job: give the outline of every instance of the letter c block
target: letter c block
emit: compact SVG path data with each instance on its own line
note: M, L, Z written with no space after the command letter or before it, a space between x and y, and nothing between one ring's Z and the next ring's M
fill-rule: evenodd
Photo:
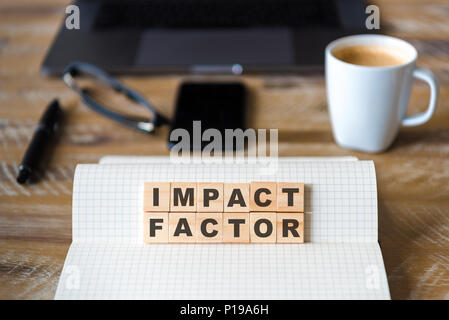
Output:
M251 182L250 187L250 211L259 212L263 211L270 212L275 212L277 209L277 182Z
M222 242L223 236L223 230L222 232L223 223L222 218L223 214L220 212L218 213L202 212L196 214L197 238L197 242L219 243Z

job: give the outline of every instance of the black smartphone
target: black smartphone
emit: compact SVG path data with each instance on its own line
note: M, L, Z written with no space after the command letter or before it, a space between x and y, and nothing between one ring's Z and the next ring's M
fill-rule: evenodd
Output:
M209 83L188 82L182 84L179 89L176 104L176 109L168 140L168 144L170 149L175 145L180 142L181 138L171 140L172 130L179 129L184 129L190 135L190 150L196 151L200 148L202 149L211 142L208 140L195 143L192 140L199 138L197 133L194 137L194 121L201 121L200 125L201 139L205 130L212 128L217 129L222 134L222 149L225 150L225 129L240 129L245 130L245 122L246 90L244 84L237 82L217 83L213 82ZM196 123L197 128L195 133L198 132L198 123Z

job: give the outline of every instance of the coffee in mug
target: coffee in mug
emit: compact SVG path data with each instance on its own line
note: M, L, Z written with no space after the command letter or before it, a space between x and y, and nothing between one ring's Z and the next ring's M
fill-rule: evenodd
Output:
M369 152L381 152L390 146L397 134L400 126L414 126L423 124L431 118L435 109L439 91L437 79L431 71L416 67L417 51L411 44L399 39L382 35L360 35L346 37L332 42L326 47L325 58L326 86L328 105L334 138L339 145L347 148ZM423 113L406 116L414 78L427 82L430 87L430 100L427 111Z
M406 62L406 58L402 56L399 52L394 52L394 50L382 46L376 45L355 45L353 46L343 47L338 49L334 49L332 53L338 59L348 63L357 65L366 66L392 66L402 64Z

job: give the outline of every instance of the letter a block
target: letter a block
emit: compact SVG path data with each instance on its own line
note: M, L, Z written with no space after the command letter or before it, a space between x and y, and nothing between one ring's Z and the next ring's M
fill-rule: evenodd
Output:
M250 206L249 197L250 185L247 183L224 183L224 212L249 212Z
M276 243L276 229L277 225L276 220L276 212L250 212L250 243Z
M144 215L143 227L144 227L143 231L144 243L168 243L168 212L144 212L143 217Z
M275 212L277 208L277 198L276 194L277 190L277 182L251 182L250 189L250 211L258 212L263 211L271 212Z
M228 243L249 243L250 239L249 232L249 213L245 212L240 213L228 212L223 213L223 242Z
M178 182L176 183L171 183L171 197L170 212L196 212L197 190L197 182Z
M168 212L170 209L170 182L144 182L144 198L143 209L144 211L159 212Z
M304 183L277 183L277 212L304 212Z
M196 243L196 213L188 212L169 212L169 243Z
M223 183L219 183L199 182L197 186L197 196L198 200L197 205L197 212L223 212Z
M277 243L304 243L304 213L281 213L277 212Z
M222 226L223 228L222 216L223 214L221 212L217 213L204 212L196 214L197 238L197 242L211 242L209 243L218 242L222 242L223 235Z

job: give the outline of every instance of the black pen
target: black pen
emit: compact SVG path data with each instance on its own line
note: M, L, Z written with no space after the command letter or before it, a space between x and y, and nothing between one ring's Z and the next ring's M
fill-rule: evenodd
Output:
M42 116L24 156L21 164L18 169L17 182L21 184L25 183L39 167L42 160L45 156L49 146L55 139L62 118L63 112L59 105L59 101L55 98L50 104Z

